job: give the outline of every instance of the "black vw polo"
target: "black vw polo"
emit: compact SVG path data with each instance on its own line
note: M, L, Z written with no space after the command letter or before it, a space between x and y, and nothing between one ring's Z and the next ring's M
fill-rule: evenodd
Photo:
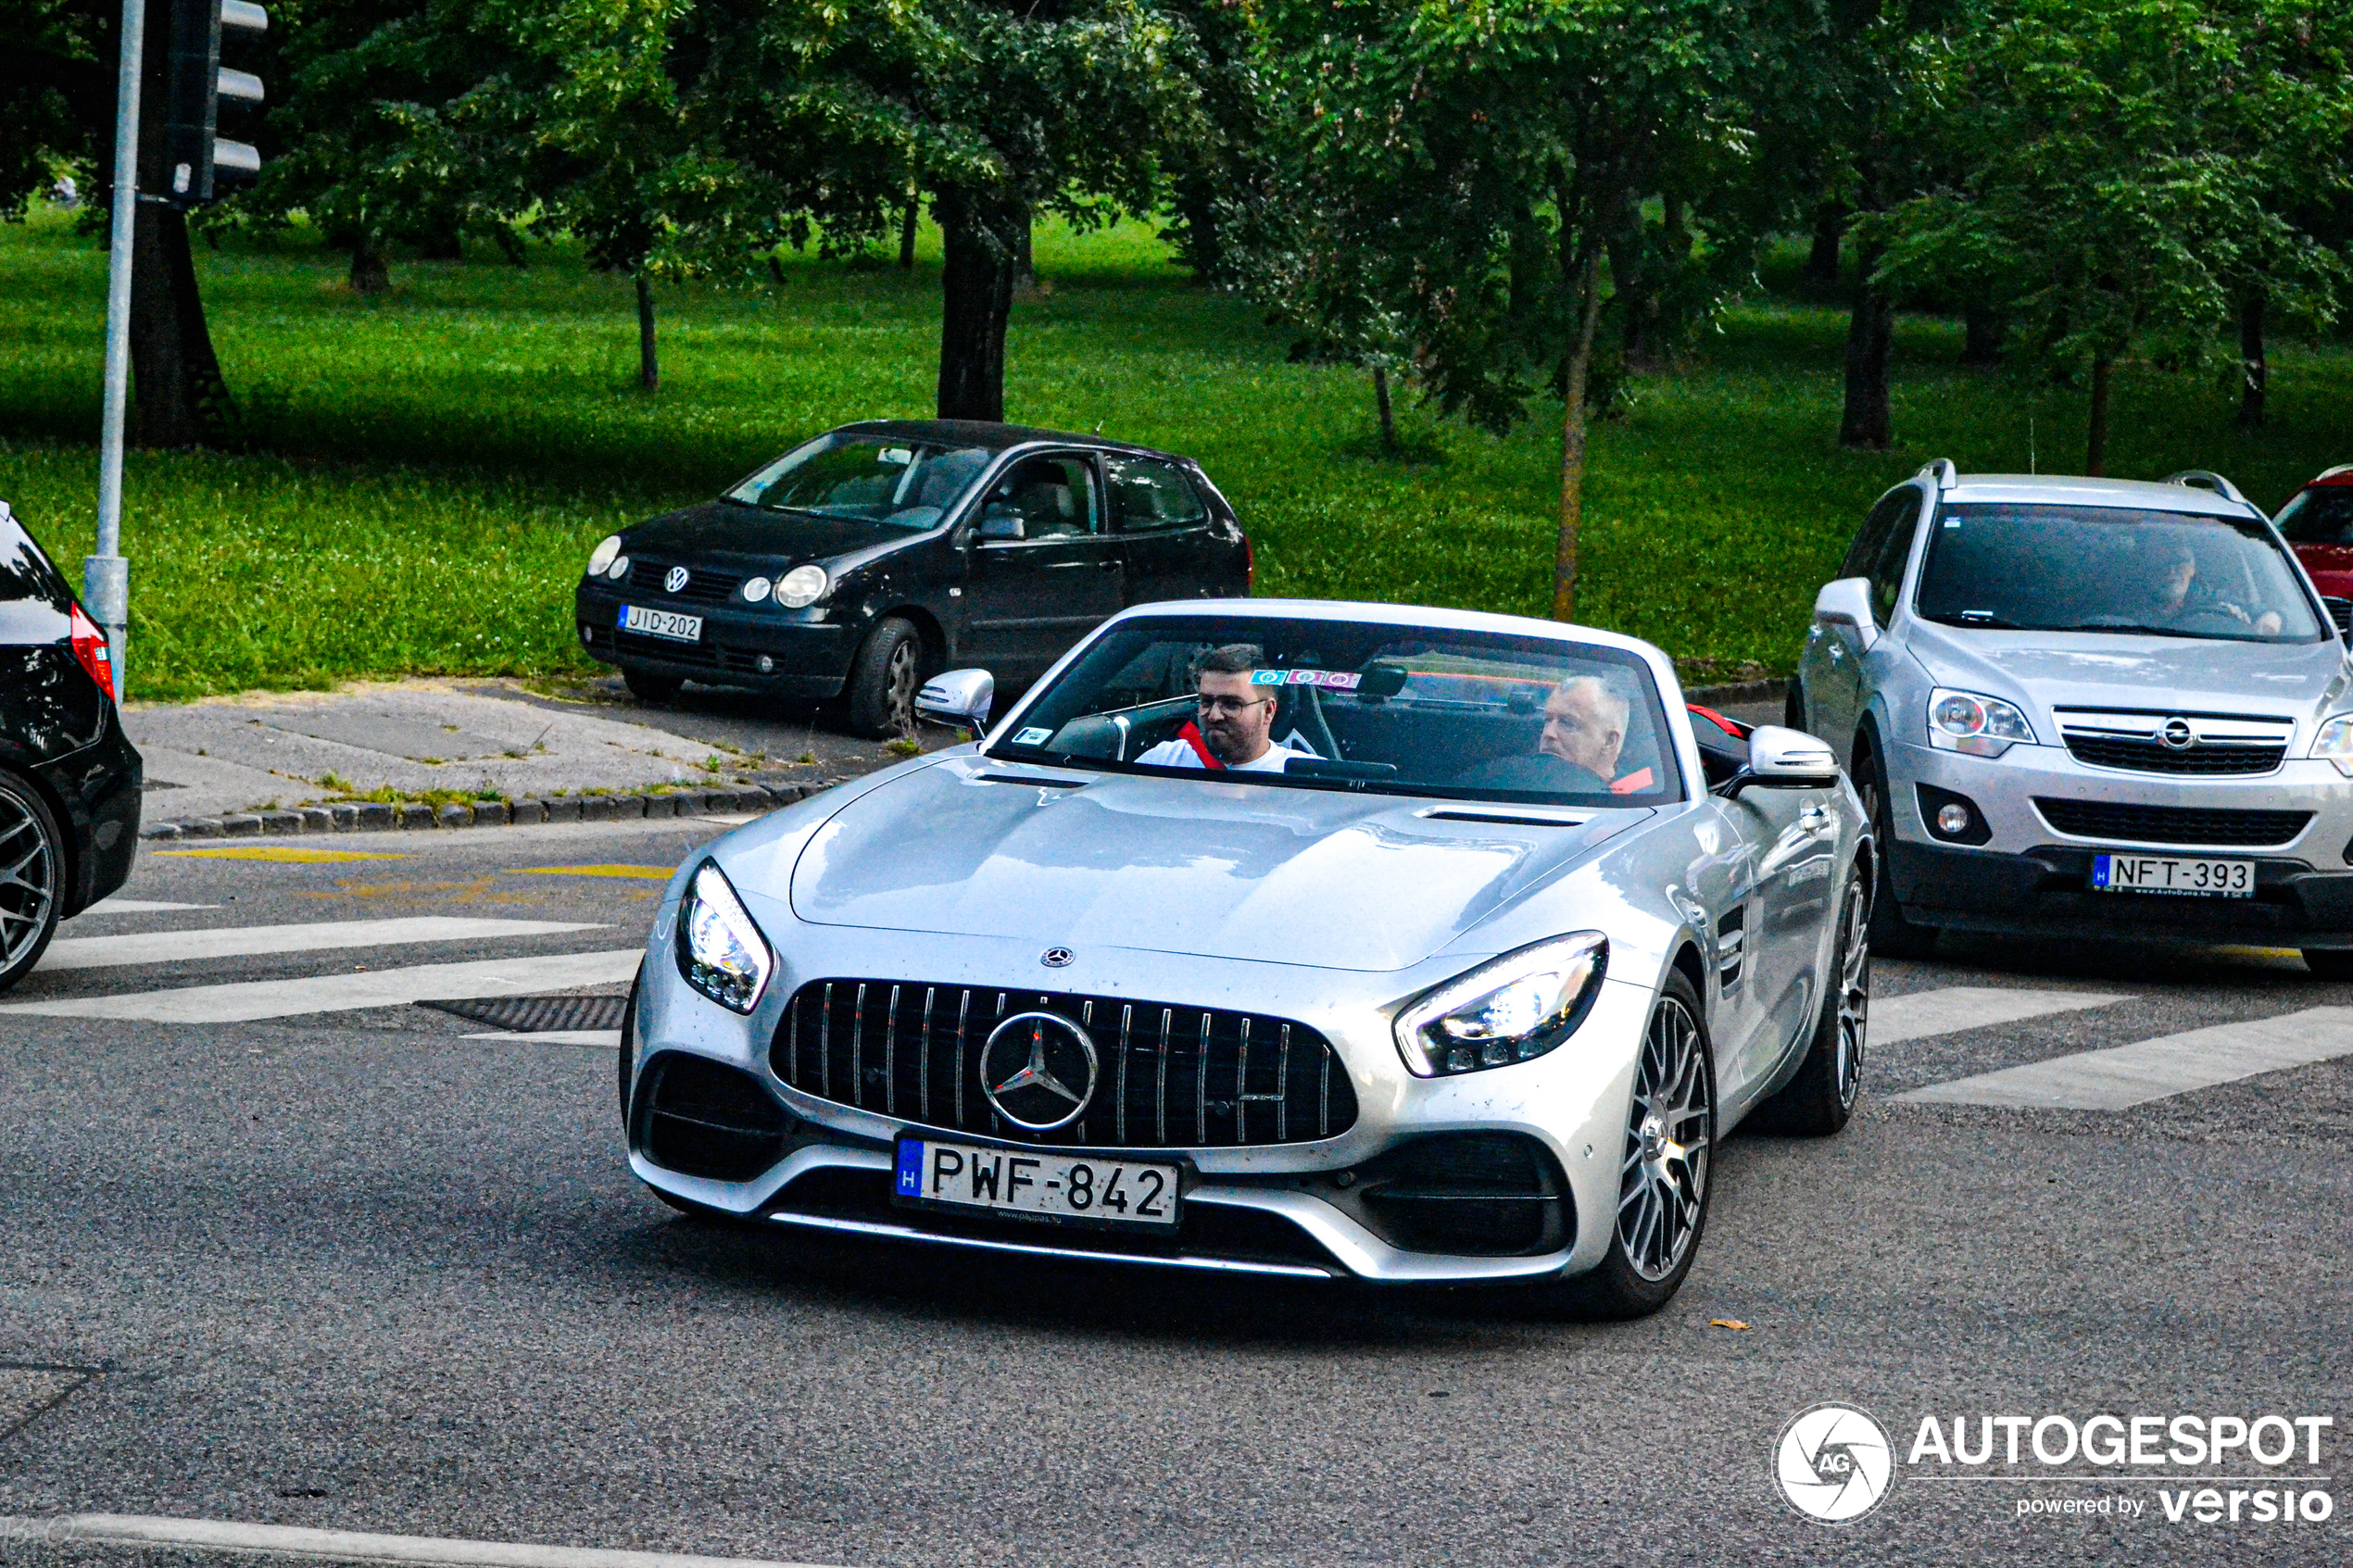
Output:
M686 680L841 701L849 725L876 736L912 729L913 696L927 673L957 664L989 668L1003 686L1026 684L1101 620L1136 602L1247 595L1252 572L1251 548L1231 508L1191 459L1102 438L996 424L948 421L864 421L812 439L712 501L648 521L599 544L575 593L578 636L590 656L617 666L641 699L667 700Z
M59 923L122 885L133 862L140 816L143 761L124 733L117 709L108 646L54 564L0 501L0 991L11 985L38 962Z

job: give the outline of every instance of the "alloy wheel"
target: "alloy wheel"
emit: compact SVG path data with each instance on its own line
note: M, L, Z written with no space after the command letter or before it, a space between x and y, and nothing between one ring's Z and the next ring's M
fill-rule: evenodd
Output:
M0 972L12 971L43 938L56 897L58 858L43 823L11 790L0 789Z
M1837 1056L1834 1080L1841 1105L1851 1108L1856 1100L1867 1047L1869 999L1869 888L1859 870L1849 877L1841 917L1837 1005Z
M917 643L911 638L901 642L891 651L886 671L885 687L885 711L891 728L900 735L912 735L915 728L914 697L919 685L917 675L919 650Z
M1671 994L1662 998L1652 1017L1640 1058L1621 1173L1621 1196L1617 1212L1617 1238L1629 1264L1640 1277L1655 1283L1672 1275L1684 1260L1697 1234L1703 1211L1713 1128L1712 1090L1698 1024L1684 1002Z

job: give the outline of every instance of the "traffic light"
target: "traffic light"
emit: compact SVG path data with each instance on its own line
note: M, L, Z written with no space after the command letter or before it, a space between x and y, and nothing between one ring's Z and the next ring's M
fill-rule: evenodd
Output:
M262 6L241 0L170 0L171 19L167 74L169 99L166 176L170 201L185 207L215 199L217 182L248 182L258 174L261 158L253 144L216 135L218 111L221 101L258 106L264 100L264 87L258 77L220 64L223 31L258 34L268 30L268 17Z

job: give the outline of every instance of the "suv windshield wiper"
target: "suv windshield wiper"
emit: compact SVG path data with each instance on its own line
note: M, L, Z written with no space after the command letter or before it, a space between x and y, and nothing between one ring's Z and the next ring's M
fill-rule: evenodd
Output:
M2155 635L2198 640L2246 640L2197 633L2178 628L2127 622L2095 623L2049 628L2056 632L2101 633Z

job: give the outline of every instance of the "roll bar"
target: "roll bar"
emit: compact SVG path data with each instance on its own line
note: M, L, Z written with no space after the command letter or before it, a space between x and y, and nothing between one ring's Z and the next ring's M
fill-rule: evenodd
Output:
M2208 490L2234 502L2245 504L2246 498L2231 482L2220 474L2206 470L2187 470L2168 475L2163 483Z
M1918 472L1917 478L1932 479L1939 492L1957 486L1958 480L1957 466L1948 458L1939 458L1923 466Z

